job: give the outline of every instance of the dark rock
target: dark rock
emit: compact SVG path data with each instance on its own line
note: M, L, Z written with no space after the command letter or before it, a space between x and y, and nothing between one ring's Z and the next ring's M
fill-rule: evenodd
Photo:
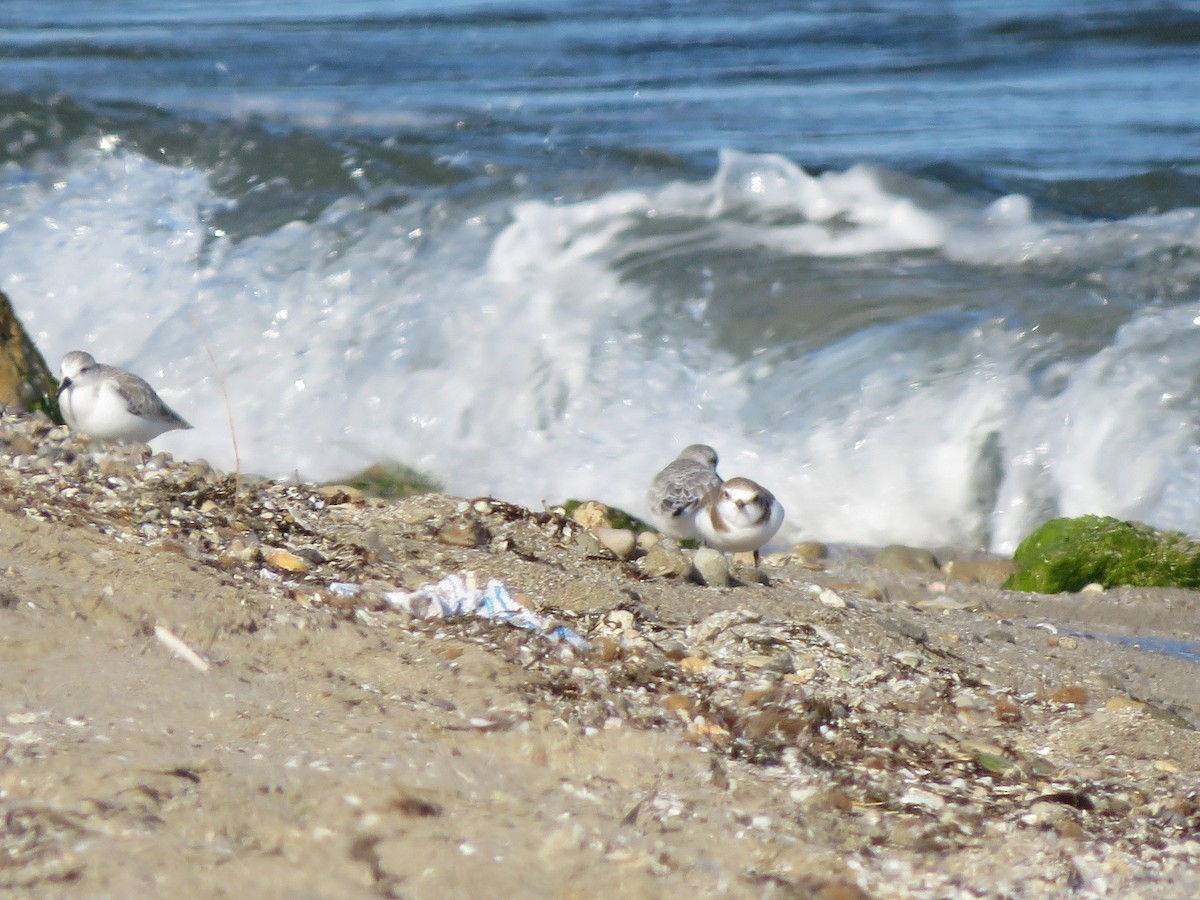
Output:
M0 291L0 406L18 409L25 412L42 411L57 422L62 422L57 405L57 382L40 353L17 318L6 295Z

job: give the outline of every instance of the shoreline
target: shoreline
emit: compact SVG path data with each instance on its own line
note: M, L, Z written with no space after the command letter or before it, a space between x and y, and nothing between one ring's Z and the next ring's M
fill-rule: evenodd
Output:
M1194 662L1078 635L1081 622L1132 633L1200 638L1200 593L1137 588L1045 597L862 560L772 557L763 565L771 583L717 589L646 573L589 542L576 523L498 500L429 494L385 502L334 488L246 479L131 449L109 450L35 418L1 417L0 422L0 561L4 565L0 796L6 817L0 886L42 895L151 893L433 897L475 893L515 896L909 896L1052 894L1188 897L1200 890L1200 748ZM387 595L466 572L500 580L531 607L589 638L593 649L581 652L540 634L474 618L422 620L395 611Z

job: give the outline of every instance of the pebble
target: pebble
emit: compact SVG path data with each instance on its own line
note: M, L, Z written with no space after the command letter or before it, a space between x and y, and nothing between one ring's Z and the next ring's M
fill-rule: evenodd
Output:
M943 567L943 574L957 581L972 582L998 587L1004 584L1019 568L1017 563L1010 559L984 559L982 560L950 560Z
M790 555L800 560L810 562L816 562L827 558L829 554L828 546L818 541L810 540L797 543L791 547L789 551Z
M695 551L693 558L694 574L696 578L700 583L710 587L724 588L730 586L730 573L729 564L724 554L712 548L702 547Z
M639 563L642 573L650 577L685 577L692 571L692 564L679 548L670 546L664 542L660 542L649 550Z
M889 545L876 552L873 564L896 571L911 572L929 575L936 575L941 574L941 570L934 555L926 549L901 545Z
M349 503L364 503L365 495L362 490L349 485L333 484L320 486L317 490L318 494L330 505L337 505Z
M574 542L576 548L586 556L593 558L599 558L608 556L605 549L595 534L589 531L584 531L577 535Z
M637 534L637 547L643 551L648 551L661 542L661 536L657 532L649 531L644 531Z
M637 547L636 537L633 530L601 527L593 530L593 533L600 544L620 559L624 560L631 559Z
M1089 694L1086 688L1076 685L1065 685L1053 689L1049 696L1050 701L1057 704L1082 706L1087 704L1089 700Z
M998 721L1011 723L1020 722L1023 718L1021 710L1017 703L1008 696L1001 694L995 698L994 707L994 715Z
M841 609L847 608L847 603L838 593L830 589L826 588L821 590L818 595L818 599L822 605L830 608Z
M297 555L285 550L275 549L266 552L263 557L265 562L272 567L279 570L292 573L304 573L310 570L310 564L304 559Z
M582 503L571 513L571 519L584 528L593 531L599 529L612 527L609 508L604 504L594 500Z
M928 629L919 623L907 618L895 617L886 617L881 620L882 627L893 633L901 635L919 643L925 643L929 637Z
M1118 711L1128 709L1141 711L1145 707L1144 703L1127 696L1117 696L1109 699L1106 703L1104 707L1106 711Z
M478 548L487 544L491 537L489 531L480 523L473 520L457 520L448 523L440 528L437 534L438 539L441 543L453 546L469 548Z

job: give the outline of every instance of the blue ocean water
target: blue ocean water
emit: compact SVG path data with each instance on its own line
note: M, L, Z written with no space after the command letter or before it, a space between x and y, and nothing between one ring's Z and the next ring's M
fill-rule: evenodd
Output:
M746 2L250 2L46 2L0 5L0 283L51 361L76 347L147 375L197 429L161 438L162 448L233 467L232 416L243 469L330 479L385 458L420 466L463 494L490 493L533 505L589 495L641 512L644 484L682 445L704 440L722 452L722 475L750 475L771 487L790 511L781 539L969 545L1008 551L1035 524L1056 514L1108 513L1199 533L1200 113L1200 9L1195 4L1076 2Z

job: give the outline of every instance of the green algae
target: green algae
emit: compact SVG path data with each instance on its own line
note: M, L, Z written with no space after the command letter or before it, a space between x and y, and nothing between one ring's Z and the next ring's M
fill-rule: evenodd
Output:
M1111 517L1089 516L1054 519L1042 525L1021 542L1014 556L1020 568L1005 584L1006 589L1046 593L1073 592L1095 582L1109 588L1118 585L1200 589L1200 544L1180 532L1158 530L1142 523L1123 521Z
M362 491L367 496L389 499L401 499L420 494L440 491L443 487L433 479L410 467L397 463L379 463L371 466L353 475L331 482L331 484L347 485Z

